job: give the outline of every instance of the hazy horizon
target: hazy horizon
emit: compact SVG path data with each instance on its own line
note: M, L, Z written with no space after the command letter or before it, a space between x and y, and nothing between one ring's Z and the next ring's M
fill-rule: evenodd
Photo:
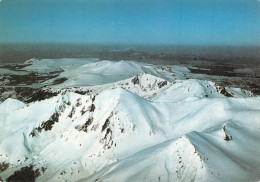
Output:
M237 62L260 63L260 46L209 46L173 45L144 45L102 44L79 44L43 43L20 43L16 44L12 43L6 43L4 44L0 44L0 63L21 63L31 58L40 58L38 59L47 58L79 58L94 57L102 59L111 59L115 60L126 59L138 59L138 53L141 53L147 56L147 54L155 58L160 59L160 54L166 54L167 59L179 59L180 61L191 60L195 57L199 59L214 61L235 61Z

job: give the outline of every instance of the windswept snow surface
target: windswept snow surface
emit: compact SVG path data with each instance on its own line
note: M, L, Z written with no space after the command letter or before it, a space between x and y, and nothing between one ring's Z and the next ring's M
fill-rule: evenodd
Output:
M57 96L30 103L26 103L10 98L0 104L0 180L5 181L133 181L255 181L260 181L260 97L253 96L250 92L236 88L224 88L210 81L191 79L192 75L186 67L153 65L131 61L99 61L95 59L70 59L28 61L31 65L23 69L39 72L63 71L58 78L48 80L42 84L47 90L58 93ZM53 84L54 80L62 78L64 82Z

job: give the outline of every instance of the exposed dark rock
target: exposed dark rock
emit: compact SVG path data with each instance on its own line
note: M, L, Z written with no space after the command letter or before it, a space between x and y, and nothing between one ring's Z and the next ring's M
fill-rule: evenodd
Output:
M95 95L92 99L92 102L96 101L95 100Z
M166 85L167 85L167 81L162 81L158 83L158 87L161 88Z
M90 126L92 124L93 120L93 119L92 117L88 119L84 125L80 126L81 125L76 126L76 129L79 131L83 131L87 133L88 129L87 131L88 126Z
M233 97L231 94L226 91L225 87L222 87L218 85L215 85L216 90L223 95L227 97Z
M109 128L107 128L106 131L104 138L100 139L102 140L99 142L104 144L103 148L106 149L110 149L111 148L113 144L112 137L112 130ZM108 139L108 137L109 133L110 135Z
M222 128L224 132L225 136L224 139L225 141L229 141L233 140L232 136L230 134L230 136L226 134L226 129L224 125L223 128Z
M75 115L75 107L73 106L71 111L68 116L70 118L74 117L73 116L74 113Z
M95 124L97 125L93 125L91 129L92 131L96 131L96 130L99 126L99 124Z
M34 137L36 136L35 131L34 133L34 129L29 135L29 136Z
M81 111L81 115L84 115L87 111L86 109L85 111L85 106L84 106Z
M67 80L69 80L67 78L63 77L61 78L59 78L53 81L53 85L60 84L66 81Z
M229 141L230 141L232 140L232 136L225 135L225 136L224 140Z
M113 114L112 112L108 118L107 118L102 127L102 132L106 130L104 137L100 140L100 143L104 144L103 148L106 149L112 148L110 147L113 145L112 136L112 131L109 127L110 121L109 122L110 118L114 115ZM110 136L108 139L108 135L110 134ZM121 131L122 133L122 130Z
M4 163L0 163L0 172L2 172L6 170L9 166L11 164L7 163L3 162Z
M28 72L28 74L21 75L13 74L8 74L6 75L6 79L8 79L8 82L5 84L11 86L22 85L20 84L27 85L31 85L36 83L40 83L50 79L54 78L58 76L60 72L58 73L40 74L36 72ZM65 79L63 77L62 80L57 79L57 83Z
M13 65L9 64L7 65L1 65L0 68L5 68L15 71L19 71L19 69L21 69L25 67L32 65L30 64L17 64Z
M222 66L214 65L210 65L212 66L203 69L197 68L199 69L195 69L189 68L189 69L192 73L199 74L215 75L220 76L227 76L231 77L238 76L243 76L243 75L236 73L232 70L234 70L234 68L227 66L226 67Z
M19 171L15 171L14 174L13 174L7 178L7 182L34 182L39 175L40 177L40 174L39 169L33 170L33 165L29 165L31 166L22 167Z
M66 108L66 103L64 102L63 104L59 105L59 110L60 112L64 112L64 111Z
M27 101L27 102L31 102L44 100L58 95L58 93L51 92L39 89L40 90L35 90L34 92L30 94L31 96Z
M220 90L220 93L225 96L230 97L232 97L232 95L226 91L227 90L223 87L224 88Z
M76 107L78 107L82 105L80 98L78 99L77 100Z
M107 128L106 133L104 139L107 139L107 135L110 133L112 133L111 129L109 128Z
M57 95L56 93L48 92L50 91L45 91L40 88L35 88L30 86L34 84L36 84L37 85L46 81L50 79L52 79L58 76L63 70L62 70L51 72L47 74L43 74L36 72L31 72L23 70L19 70L29 65L31 64L24 64L20 65L15 64L17 65L6 65L2 67L15 71L20 72L18 71L27 72L27 74L4 74L1 79L4 81L3 86L10 86L8 87L4 87L0 88L0 98L4 100L11 97L12 98L18 99L24 102L32 102L46 99ZM56 82L59 83L65 79L63 78L61 79L57 79ZM12 93L9 95L5 93Z
M96 105L92 104L89 109L91 113L92 112L95 110L95 106Z
M108 117L102 127L102 132L107 128L110 122L109 123L109 119Z
M136 76L132 79L132 83L135 84L140 84L140 80L139 80L138 76Z
M8 98L14 98L24 102L31 103L29 102L39 101L56 96L57 96L58 93L53 92L41 89L37 89L28 87L21 87L17 86L15 87L9 87L3 88L5 87L0 88L0 98L4 100ZM9 95L5 93L10 93Z
M41 133L42 129L44 129L46 131L51 130L54 124L59 121L59 115L56 111L51 117L50 119L44 122L42 122L41 126L36 128L37 131Z
M42 167L41 170L43 173L47 170L47 167Z
M84 94L89 93L89 90L85 91L79 90L78 90L74 91L74 92L81 95L86 95Z

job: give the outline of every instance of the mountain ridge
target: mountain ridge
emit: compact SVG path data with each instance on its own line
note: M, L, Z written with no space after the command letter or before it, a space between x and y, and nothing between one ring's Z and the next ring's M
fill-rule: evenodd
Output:
M86 86L81 81L77 82L79 88L69 87L61 89L59 85L47 85L46 89L53 92L57 92L57 95L38 101L26 103L10 98L0 104L0 176L3 181L15 181L24 176L24 180L42 181L165 181L257 181L260 177L260 160L256 158L260 153L259 139L260 98L241 91L219 86L212 82L193 79L183 79L183 75L189 72L179 73L181 79L173 78L166 80L158 76L164 73L167 77L173 73L166 67L142 64L135 64L141 66L149 67L151 73L155 71L160 73L156 76L146 73L137 74L117 81L94 86ZM99 70L98 63L90 63L93 70ZM80 69L84 69L87 64L79 63ZM64 83L70 83L71 76ZM120 67L128 61L120 62ZM70 69L66 70L70 76ZM185 68L177 68L185 71ZM115 63L107 61L111 64Z

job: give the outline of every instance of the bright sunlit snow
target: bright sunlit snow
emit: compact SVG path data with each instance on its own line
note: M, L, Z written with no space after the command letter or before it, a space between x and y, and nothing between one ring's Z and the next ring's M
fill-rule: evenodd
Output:
M170 66L154 65L131 61L122 61L118 62L94 59L63 59L53 60L49 59L39 60L32 59L25 63L30 65L22 69L41 73L61 71L58 77L50 79L41 84L47 91L57 93L57 96L50 97L43 100L29 103L24 103L18 100L9 98L0 104L0 175L3 180L15 180L15 174L21 174L25 171L38 181L164 181L260 181L260 98L255 96L250 92L238 88L222 87L210 81L193 79L189 69L181 66ZM58 79L63 81L54 82Z

